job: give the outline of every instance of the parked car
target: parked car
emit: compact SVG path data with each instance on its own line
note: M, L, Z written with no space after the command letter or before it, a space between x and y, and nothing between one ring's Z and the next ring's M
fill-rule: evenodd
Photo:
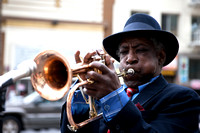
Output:
M37 92L33 92L24 98L19 102L15 103L11 102L6 102L5 112L2 114L4 114L3 119L3 133L11 133L9 132L15 133L19 133L21 130L26 129L33 129L52 128L59 128L61 109L62 106L65 101L65 97L57 101L49 101L41 97Z

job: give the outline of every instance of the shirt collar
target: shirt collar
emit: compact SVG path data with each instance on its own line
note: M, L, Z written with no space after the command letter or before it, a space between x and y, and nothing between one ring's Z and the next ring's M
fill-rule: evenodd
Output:
M138 86L139 92L140 92L149 84L156 80L160 75L159 75L155 77L154 77L148 82L142 85ZM123 84L123 88L126 89L127 87L127 85L125 84Z

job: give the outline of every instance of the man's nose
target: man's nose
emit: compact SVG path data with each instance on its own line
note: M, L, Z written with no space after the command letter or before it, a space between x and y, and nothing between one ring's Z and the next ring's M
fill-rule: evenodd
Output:
M136 54L133 52L129 52L129 55L128 53L126 63L129 64L133 64L138 62L138 58Z

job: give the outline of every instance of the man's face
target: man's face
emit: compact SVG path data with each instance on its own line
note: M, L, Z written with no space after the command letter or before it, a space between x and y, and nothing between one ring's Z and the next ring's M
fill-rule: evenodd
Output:
M125 84L129 87L133 87L133 88L139 85L143 84L147 82L152 78L160 74L162 68L160 64L163 64L159 62L164 60L160 59L161 58L162 58L158 52L156 52L156 51L152 41L148 40L150 39L140 38L126 38L128 39L124 39L120 45L119 49L120 65L120 71L124 70L122 69L128 70L129 68L133 68L135 71L136 72L132 75L127 75L124 79Z

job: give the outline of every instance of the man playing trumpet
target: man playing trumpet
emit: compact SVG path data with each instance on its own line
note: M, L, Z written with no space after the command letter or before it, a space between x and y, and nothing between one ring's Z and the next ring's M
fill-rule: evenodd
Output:
M198 123L199 123L200 97L192 89L174 84L168 83L161 74L162 67L167 65L176 57L179 48L179 44L176 38L172 33L162 30L156 20L150 16L145 14L135 14L130 17L126 23L123 31L109 36L103 40L103 44L105 51L111 56L105 55L105 64L92 61L92 57L96 54L102 54L103 51L96 51L88 53L84 58L83 62L90 65L91 68L95 68L101 71L101 73L94 71L88 71L84 74L81 74L82 79L89 79L94 82L86 85L85 84L83 91L86 95L94 97L96 100L97 111L103 113L103 117L88 124L77 130L77 132L84 133L106 133L111 132L116 133L120 132L129 133L195 133L199 132ZM73 117L76 122L80 122L88 118L89 107L79 97L78 91L74 96L72 106L72 111ZM72 132L67 128L68 122L66 112L66 104L63 108L61 120L61 132L65 133ZM113 62L110 56L120 62L120 70L123 75L124 83L122 86L113 66ZM75 58L77 63L81 62L78 51L75 55Z

